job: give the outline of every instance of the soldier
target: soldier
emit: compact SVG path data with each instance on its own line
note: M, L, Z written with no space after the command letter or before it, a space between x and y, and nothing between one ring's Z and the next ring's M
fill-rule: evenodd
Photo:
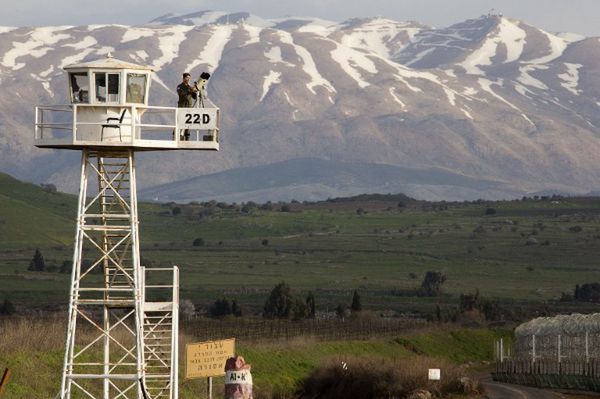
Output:
M193 107L193 100L197 99L197 94L198 90L196 85L190 85L191 75L187 72L183 74L183 79L182 83L177 86L178 102L178 108L189 108ZM190 136L188 129L185 129L181 138L186 141L188 141Z

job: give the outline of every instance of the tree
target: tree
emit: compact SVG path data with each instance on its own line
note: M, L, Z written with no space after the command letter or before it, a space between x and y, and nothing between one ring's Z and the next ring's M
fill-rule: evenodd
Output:
M441 292L441 288L442 284L446 281L446 277L443 273L439 272L428 271L425 276L422 282L421 287L421 291L422 295L429 296L438 296Z
M222 299L217 299L213 305L209 308L209 312L211 316L217 318L224 317L228 315L232 314L232 310L230 302L224 298Z
M461 313L464 313L466 311L471 311L478 308L480 306L479 299L479 291L478 288L474 294L461 294L460 299L459 308Z
M232 314L236 317L241 317L243 313L242 310L241 306L236 302L238 301L234 299L232 302L231 307Z
M357 290L355 290L353 294L353 297L351 305L351 311L354 312L359 312L362 310L362 306L360 296Z
M311 293L309 293L306 299L306 306L308 307L309 311L309 318L315 318L316 311L315 306L315 298L313 294Z
M0 307L0 314L7 315L11 315L15 313L16 313L16 309L12 302L9 299L5 299L1 306Z
M35 254L34 255L29 264L28 270L31 271L44 271L45 267L46 267L44 259L40 251L36 248Z
M268 319L279 318L289 318L293 316L294 300L291 294L291 290L289 285L283 281L275 286L272 290L263 308L263 317Z

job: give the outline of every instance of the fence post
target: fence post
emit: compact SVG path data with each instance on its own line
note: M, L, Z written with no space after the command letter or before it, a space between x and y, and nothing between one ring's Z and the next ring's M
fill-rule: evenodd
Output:
M557 341L558 339L557 345L558 363L562 362L561 361L561 334L558 334Z
M589 333L590 332L586 331L585 336L585 352L586 364L589 363Z
M504 351L503 338L501 338L500 341L500 362L502 363L504 360Z
M536 343L535 334L533 334L532 337L532 363L535 363L536 355Z

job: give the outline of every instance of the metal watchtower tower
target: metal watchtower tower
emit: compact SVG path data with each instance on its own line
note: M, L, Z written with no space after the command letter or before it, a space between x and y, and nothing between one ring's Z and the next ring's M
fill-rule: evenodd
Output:
M219 150L219 108L183 108L148 106L148 99L152 70L146 67L109 58L66 67L71 104L35 107L35 146L42 148L81 150L80 185L73 265L69 302L69 315L60 398L136 399L177 398L178 326L178 268L146 269L140 263L138 220L134 155L136 151L181 150ZM162 282L154 283L158 278L152 276L163 274ZM151 295L162 290L159 295Z

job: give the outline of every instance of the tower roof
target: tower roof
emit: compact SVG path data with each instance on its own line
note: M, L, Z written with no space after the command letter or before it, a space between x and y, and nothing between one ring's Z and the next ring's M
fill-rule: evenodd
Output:
M124 61L114 58L109 54L106 58L102 59L95 60L87 62L69 65L64 67L65 70L86 68L103 69L129 69L151 71L153 68L136 64Z

